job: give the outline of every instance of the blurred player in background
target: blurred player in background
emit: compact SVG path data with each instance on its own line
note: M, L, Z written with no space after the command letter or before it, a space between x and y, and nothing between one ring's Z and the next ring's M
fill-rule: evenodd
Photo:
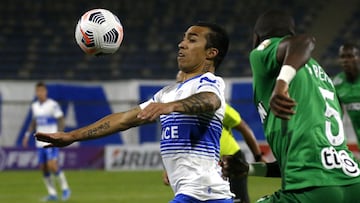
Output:
M359 51L358 47L354 44L346 43L341 45L339 49L339 60L342 70L342 72L335 76L334 80L334 84L337 91L337 95L343 108L348 114L352 124L354 131L356 135L358 144L360 143L360 60Z
M169 181L175 195L172 203L207 202L216 203L231 203L233 196L230 190L229 183L222 178L219 163L219 145L223 119L225 110L224 83L223 79L214 75L209 70L218 68L227 53L229 42L227 34L221 27L210 23L197 23L186 30L182 40L178 45L179 50L177 56L178 68L184 72L184 82L180 86L176 83L165 87L156 93L153 98L128 111L111 114L90 125L67 133L63 132L53 133L36 133L37 140L49 142L54 146L66 146L76 141L100 138L121 131L150 122L155 122L159 117L162 127L162 134L160 144L160 151L165 169L168 173Z
M28 146L28 141L30 136L34 131L39 132L50 133L59 131L63 131L64 127L64 120L63 113L60 107L57 102L47 97L47 88L44 82L38 82L35 87L37 100L31 104L31 109L33 117L30 125L23 139L23 146L26 147ZM62 192L62 200L68 200L70 196L70 190L65 176L63 172L58 164L59 152L59 148L43 148L47 143L39 141L36 141L36 146L38 149L38 154L39 166L43 173L44 182L49 194L43 201L55 201L58 199L57 195L57 191L54 183L53 183L51 174L54 174L58 180L61 186Z
M256 162L262 161L263 162L265 161L262 156L262 153L253 132L246 122L242 119L239 113L232 107L226 103L225 114L223 121L223 127L220 140L220 157L224 158L224 156L232 156L232 158L238 162L241 166L247 163L244 153L240 149L239 145L235 139L232 132L233 129L238 130L242 135L245 141L249 147L253 154ZM234 176L232 172L231 174L225 174L225 176L229 176L230 187L231 191L235 194L234 202L249 203L249 199L247 183L247 175ZM184 82L183 72L181 70L177 72L176 81L180 83ZM169 184L166 172L166 170L163 175L163 180L164 184L168 185Z
M360 191L360 171L358 164L350 150L347 148L341 116L341 108L332 81L321 67L311 56L312 51L315 45L315 41L313 37L306 35L296 35L294 19L283 10L271 10L261 15L257 20L254 29L254 48L250 54L250 60L253 77L254 97L263 125L266 138L280 167L282 179L282 189L269 196L257 201L262 203L273 202L292 202L311 203L316 202L339 203L345 203L360 202L356 194Z

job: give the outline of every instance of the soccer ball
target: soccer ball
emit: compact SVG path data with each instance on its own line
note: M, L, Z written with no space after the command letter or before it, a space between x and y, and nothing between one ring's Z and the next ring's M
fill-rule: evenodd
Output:
M123 39L123 28L121 23L117 16L108 10L104 9L93 9L83 14L77 24L75 31L75 38L77 43L80 47L86 54L93 55L112 54L117 51L121 44Z

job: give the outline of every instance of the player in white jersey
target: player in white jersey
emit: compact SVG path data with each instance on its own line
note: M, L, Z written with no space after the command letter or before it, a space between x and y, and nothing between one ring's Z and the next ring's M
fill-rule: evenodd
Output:
M212 74L209 70L216 69L221 63L227 52L229 41L227 34L221 27L210 23L198 23L188 28L178 46L179 50L177 59L179 69L185 73L184 83L167 86L154 95L152 99L128 111L111 114L90 125L70 132L46 133L35 133L36 139L52 143L48 146L66 146L76 141L100 138L118 131L123 131L130 128L154 121L160 117L162 127L161 146L161 153L166 171L168 172L170 183L175 194L175 198L170 203L178 203L200 202L213 203L231 203L234 195L230 191L229 183L222 178L220 168L218 164L219 158L219 144L225 107L224 88L224 80Z
M151 100L140 105L143 109L150 103L156 102L165 103L183 99L200 92L211 92L217 95L221 100L221 107L216 111L207 113L192 115L183 114L176 112L164 115L160 115L162 130L160 149L163 160L164 166L167 170L170 183L175 194L186 194L201 200L206 200L212 197L219 199L225 198L222 194L228 189L228 185L219 174L222 168L218 165L219 157L219 132L221 135L222 123L225 107L224 94L224 83L222 79L213 75L212 73L205 73L205 74L193 77L187 80L182 83L167 87L158 92ZM179 166L181 170L176 170ZM189 185L186 187L181 187L184 185Z
M28 146L29 135L34 131L38 132L51 133L59 131L63 131L64 127L64 120L63 113L60 107L57 102L47 97L47 90L46 85L42 82L36 83L36 94L37 100L31 104L31 109L33 118L29 127L23 139L23 146L26 147ZM52 180L51 174L54 174L59 181L62 191L62 200L66 200L69 199L71 193L65 176L63 172L58 164L59 152L59 148L43 148L47 143L40 141L36 140L36 146L38 150L38 156L39 166L43 173L44 182L48 191L49 195L43 199L46 201L57 201L57 192Z

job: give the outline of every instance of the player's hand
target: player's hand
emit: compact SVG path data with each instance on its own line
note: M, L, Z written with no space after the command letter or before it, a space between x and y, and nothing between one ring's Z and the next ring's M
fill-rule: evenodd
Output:
M288 85L285 81L281 80L277 80L272 95L270 99L270 104L271 110L274 114L277 117L285 120L289 120L291 116L295 114L295 112L293 109L296 105L296 101L291 98L290 97L288 93Z
M64 132L50 133L42 133L38 132L33 136L35 136L37 140L49 143L49 145L44 146L47 147L64 147L69 145L73 143L74 141L74 140L70 134Z
M164 114L168 114L174 111L174 108L172 103L151 103L143 109L138 115L137 117L144 120L152 121L156 120L159 116Z
M222 160L221 160L220 164L222 168L222 173L224 177L234 178L234 177L238 178L240 177L247 176L249 171L249 165L246 160L244 154L239 150L238 152L233 155L226 155L222 156Z

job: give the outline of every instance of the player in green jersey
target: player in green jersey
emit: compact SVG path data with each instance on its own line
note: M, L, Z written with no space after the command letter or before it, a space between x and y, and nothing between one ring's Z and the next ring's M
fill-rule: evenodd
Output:
M250 60L253 77L254 99L258 109L263 125L265 136L280 167L283 187L272 195L257 201L262 203L273 202L280 202L284 203L291 202L311 203L316 202L339 203L347 203L360 202L356 194L360 189L360 170L354 157L347 147L341 116L341 108L332 81L318 63L310 56L315 45L315 41L313 37L306 35L295 35L295 24L293 18L284 11L280 10L270 10L261 15L257 20L254 29L254 48L250 54Z
M354 44L346 43L339 47L339 59L342 70L342 72L335 76L334 80L334 84L337 92L337 95L342 105L344 110L348 113L350 119L355 133L356 134L358 143L360 143L360 81L360 60L359 51L358 47Z

